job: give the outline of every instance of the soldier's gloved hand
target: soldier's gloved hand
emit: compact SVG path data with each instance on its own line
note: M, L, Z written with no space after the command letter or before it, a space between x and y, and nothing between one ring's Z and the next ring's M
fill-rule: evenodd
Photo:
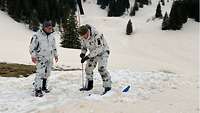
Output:
M58 56L55 56L55 60L57 64L58 61Z
M31 57L33 63L36 64L37 62L37 58L35 57Z
M90 58L87 56L81 59L81 63L83 63Z
M82 52L80 55L81 56L79 57L83 59L85 56L84 52L83 54Z

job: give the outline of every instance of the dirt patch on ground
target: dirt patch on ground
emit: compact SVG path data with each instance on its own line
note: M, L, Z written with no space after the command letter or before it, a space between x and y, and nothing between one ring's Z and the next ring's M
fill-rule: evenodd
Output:
M31 74L36 72L36 67L32 65L16 64L12 63L14 64L2 63L0 63L0 76L3 77L26 77L30 75L31 75Z

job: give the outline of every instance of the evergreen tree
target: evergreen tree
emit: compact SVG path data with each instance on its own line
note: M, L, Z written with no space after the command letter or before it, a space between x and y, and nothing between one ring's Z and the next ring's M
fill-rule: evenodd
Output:
M135 0L134 7L135 11L138 11L139 9L138 3L136 1L138 0Z
M131 18L128 22L126 30L126 34L129 35L131 35L132 31L133 33Z
M30 24L30 28L32 29L33 23L37 23L36 20L38 21L39 19L39 23L43 23L44 20L52 20L53 23L56 23L61 24L63 19L64 19L64 15L65 13L69 13L69 9L71 9L74 11L76 11L76 0L0 0L0 9L5 11L14 19L19 22L23 22L29 24ZM34 13L33 15L33 10L35 10L34 12L37 12L38 17L33 18Z
M184 0L185 4L187 4L188 16L189 17L195 19L195 21L200 22L199 13L200 13L199 10L199 0Z
M200 20L199 13L200 15L199 9L200 11L199 7L200 5L199 4L199 0L196 0L194 4L194 8L195 16L194 14L195 21L200 22Z
M20 14L21 10L15 10L20 8L20 0L12 1L8 0L7 2L8 8L8 14L14 19L19 22L20 22L21 12Z
M63 22L64 33L61 38L61 46L65 48L69 48L80 49L80 41L78 37L79 37L77 30L77 23L73 12L70 12L70 13Z
M102 4L102 0L97 0L97 5L101 5Z
M51 20L50 16L50 12L49 8L50 8L48 4L48 1L46 0L42 0L38 3L40 4L36 4L38 5L38 9L36 10L38 11L39 19L41 22L41 23L46 20Z
M108 16L111 17L109 16L114 16L119 17L117 16L122 16L126 10L126 9L130 8L130 5L129 0L110 0L109 3Z
M18 6L21 6L19 7L22 10L20 11L20 20L22 20L24 22L28 24L29 23L30 15L31 14L31 4L29 3L30 1L27 0L21 0L21 5ZM21 8L20 7L21 7Z
M116 9L115 15L116 13L115 17L116 15L117 17L123 15L125 11L126 8L124 6L124 0L117 0L116 4L115 8L116 6L115 10Z
M130 8L130 4L129 0L124 0L124 8L129 9Z
M7 0L0 0L0 10L5 11L7 11Z
M165 0L161 0L162 5L164 6L165 4Z
M169 25L170 29L176 30L180 30L182 28L182 24L183 24L181 20L181 14L180 10L181 12L179 5L179 1L174 1L170 12L170 16L169 20L170 26Z
M158 3L155 16L157 18L162 18L161 6L160 3Z
M144 5L148 5L148 0L141 0L142 4Z
M179 11L181 16L180 17L182 23L186 23L188 18L188 7L186 3L187 2L181 1L177 2L179 3L178 8Z
M30 29L36 32L39 28L39 23L38 14L36 10L34 9L31 14L30 19L29 29Z
M130 16L135 16L136 9L134 8L136 7L132 7L131 9Z
M166 11L162 24L162 30L166 30L169 29L169 18L167 13Z
M142 0L138 0L139 6L141 8L145 7L143 5L143 4Z
M77 0L78 6L79 6L80 14L83 15L84 15L84 10L83 12L82 4L81 0Z
M109 1L110 0L101 0L101 3L100 6L101 4L100 8L105 9L106 7L107 5L108 7Z
M117 12L116 8L116 4L117 4L115 0L111 0L109 4L108 15L108 17L116 16L116 10Z

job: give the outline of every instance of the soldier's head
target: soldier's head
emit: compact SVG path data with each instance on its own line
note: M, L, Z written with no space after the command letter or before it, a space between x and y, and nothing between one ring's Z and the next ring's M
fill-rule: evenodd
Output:
M53 28L52 23L51 21L44 21L43 24L43 29L46 33L50 33L53 32Z
M90 32L87 26L88 25L83 25L78 28L78 32L81 37L81 38L88 39L90 34Z

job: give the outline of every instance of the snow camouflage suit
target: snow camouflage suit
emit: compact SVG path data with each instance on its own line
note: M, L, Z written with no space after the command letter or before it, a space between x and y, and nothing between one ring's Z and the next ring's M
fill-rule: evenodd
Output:
M54 33L52 33L48 35L42 30L40 30L35 34L34 34L31 40L30 46L30 50L29 50L32 57L35 57L37 59L36 66L36 76L34 82L34 86L36 90L40 90L40 89L42 86L43 79L47 79L50 75L51 70L53 63L53 59L56 55L57 57L57 51L55 42L55 38L53 34Z
M81 53L86 54L87 50L89 50L89 54L88 55L89 59L87 60L86 69L85 67L86 77L86 85L87 87L88 81L93 80L93 72L98 62L98 70L102 78L103 82L103 87L111 87L111 78L109 73L107 69L107 64L108 58L110 53L109 48L105 39L104 38L103 34L99 33L98 32L95 28L90 25L86 25L88 28L90 32L90 38L88 39L81 38Z

